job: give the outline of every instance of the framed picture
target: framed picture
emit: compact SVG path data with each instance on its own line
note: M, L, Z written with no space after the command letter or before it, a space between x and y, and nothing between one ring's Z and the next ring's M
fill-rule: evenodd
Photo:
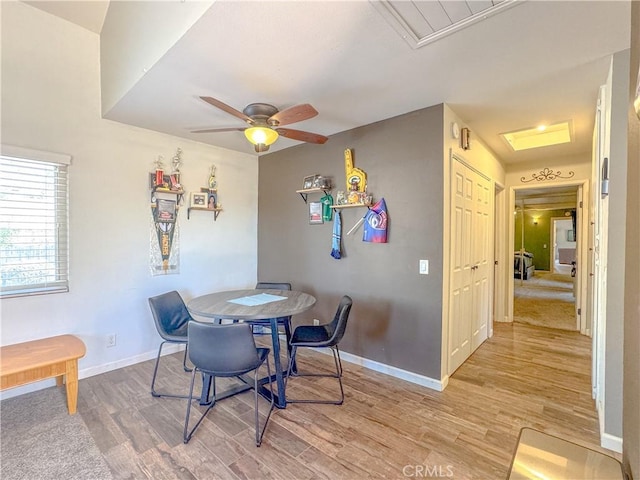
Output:
M156 221L165 223L170 222L175 222L176 214L176 201L167 199L157 199L156 204Z
M304 177L302 190L303 189L309 189L313 188L314 184L314 181L317 175L311 175L309 176Z
M191 198L190 207L194 207L205 208L207 207L208 197L207 193L199 192L192 192L191 194Z
M217 194L214 192L210 192L206 195L208 195L207 200L207 208L209 209L213 209L217 208Z
M323 224L322 207L322 202L309 202L309 224Z

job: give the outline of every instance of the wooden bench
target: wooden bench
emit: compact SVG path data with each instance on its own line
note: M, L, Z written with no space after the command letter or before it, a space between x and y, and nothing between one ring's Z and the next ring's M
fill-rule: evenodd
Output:
M86 352L86 348L82 340L72 335L61 335L57 336L0 347L0 369L1 385L0 390L11 388L46 379L56 377L57 386L62 386L64 376L66 391L69 414L75 414L77 406L78 380L78 359L84 356Z

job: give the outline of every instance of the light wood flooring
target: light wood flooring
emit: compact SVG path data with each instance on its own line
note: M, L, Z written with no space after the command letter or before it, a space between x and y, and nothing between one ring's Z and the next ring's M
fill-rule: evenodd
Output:
M417 472L434 472L457 479L505 479L521 427L531 427L610 454L599 447L598 422L590 392L590 339L576 333L523 325L495 324L494 333L455 373L442 393L343 362L346 400L343 406L291 404L284 410L275 409L260 449L253 442L253 397L250 391L217 403L187 446L181 438L187 400L151 397L149 390L153 360L80 380L78 410L117 479L318 479L415 478ZM187 391L189 374L182 372L181 353L162 358L158 387ZM300 365L328 367L332 357L313 352L300 352ZM336 392L333 379L309 380L327 396ZM291 394L308 394L298 377L289 383ZM264 400L259 407L264 411L268 405Z

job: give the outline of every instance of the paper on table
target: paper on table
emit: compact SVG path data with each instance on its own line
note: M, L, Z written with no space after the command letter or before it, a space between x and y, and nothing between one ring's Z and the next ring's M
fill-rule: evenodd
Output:
M243 297L235 299L228 300L228 302L247 306L255 306L269 303L283 300L287 299L287 297L269 294L263 293L255 295Z

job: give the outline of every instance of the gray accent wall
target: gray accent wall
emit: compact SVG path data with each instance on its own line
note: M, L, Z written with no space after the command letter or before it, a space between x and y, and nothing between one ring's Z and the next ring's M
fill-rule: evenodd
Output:
M259 157L258 237L258 281L290 281L294 289L304 290L316 296L317 304L311 311L294 318L294 322L310 322L314 317L328 322L333 316L341 296L347 294L353 298L354 304L341 350L368 359L440 381L441 365L443 277L443 105L439 105L334 135L323 145L304 144ZM301 189L304 176L316 174L333 177L335 187L331 193L335 199L337 190L345 190L344 151L347 147L353 149L354 165L367 173L368 190L376 200L385 197L389 216L388 243L378 244L362 242L363 226L359 227L352 235L345 235L367 211L363 208L342 209L342 229L343 259L337 260L331 257L333 221L318 225L309 225L308 206L295 191ZM429 275L419 275L419 259L429 259ZM309 201L319 201L322 194L310 194Z

